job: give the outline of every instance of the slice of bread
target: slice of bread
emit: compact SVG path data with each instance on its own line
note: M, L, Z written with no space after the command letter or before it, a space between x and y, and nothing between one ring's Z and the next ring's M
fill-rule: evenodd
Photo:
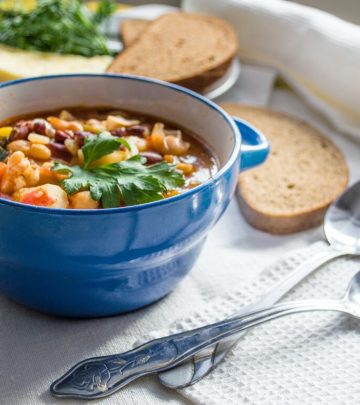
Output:
M127 47L137 40L145 30L151 23L151 21L138 19L130 19L122 22L120 26L120 33L124 46Z
M143 32L140 37L123 51L108 68L108 72L133 74L155 78L174 83L199 91L203 90L223 75L237 53L237 37L233 28L226 21L213 17L179 12L164 15L152 22Z
M267 109L227 103L221 106L232 115L244 119L252 124L267 136L271 145L271 151L269 157L265 163L257 168L242 173L239 178L239 196L240 206L246 220L254 227L273 234L288 234L320 225L328 207L344 190L348 183L348 168L344 157L336 146L316 129L304 122L287 114L273 111Z
M123 21L120 27L120 33L124 46L124 47L128 47L138 39L150 25L151 21L147 20L134 19ZM230 63L221 65L217 68L212 69L199 76L195 77L192 81L184 84L187 87L194 89L201 89L198 91L205 90L209 86L222 77L226 72L230 66L231 60Z

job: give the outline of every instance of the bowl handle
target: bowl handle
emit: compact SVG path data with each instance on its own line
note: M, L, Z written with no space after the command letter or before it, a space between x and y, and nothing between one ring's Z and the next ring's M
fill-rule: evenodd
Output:
M241 134L242 141L241 148L241 171L247 170L263 163L266 159L269 153L270 149L270 145L267 139L260 131L244 120L240 119L236 117L233 117L234 121L238 128Z

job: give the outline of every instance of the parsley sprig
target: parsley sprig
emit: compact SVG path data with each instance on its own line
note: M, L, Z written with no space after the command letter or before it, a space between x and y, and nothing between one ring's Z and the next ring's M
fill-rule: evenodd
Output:
M69 175L69 177L62 181L62 186L69 196L81 190L89 190L93 199L102 203L103 208L117 207L122 204L129 205L142 204L163 199L165 192L184 185L184 176L176 170L175 166L163 162L146 167L146 159L138 155L127 160L111 164L92 167L93 162L118 149L121 144L128 149L131 148L125 139L115 137L106 132L99 135L87 138L82 149L84 156L84 167L70 166L55 162L52 170L56 172Z

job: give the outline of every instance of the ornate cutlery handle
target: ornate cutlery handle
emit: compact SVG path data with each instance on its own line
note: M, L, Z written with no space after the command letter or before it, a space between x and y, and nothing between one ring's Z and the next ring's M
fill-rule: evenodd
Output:
M53 383L50 389L53 394L61 397L98 398L107 396L118 390L133 380L144 375L161 371L174 366L206 347L245 329L276 318L293 313L314 310L325 310L346 311L343 304L336 301L326 301L312 300L303 302L285 303L236 318L223 321L200 328L151 341L132 350L121 354L94 358L82 361L69 370L65 375Z
M225 358L226 355L233 347L246 333L246 330L237 335L229 338L221 340L218 344L208 348L202 352L197 353L195 357L173 368L160 373L158 376L160 382L166 387L175 389L185 387L196 383L204 377ZM322 265L338 257L346 255L346 253L340 251L336 251L329 246L308 259L286 277L277 283L262 297L256 302L244 307L231 317L237 317L242 315L274 304L293 288Z
M107 396L121 388L133 380L144 375L160 371L177 364L197 351L230 335L242 323L241 319L230 319L200 328L162 338L151 341L132 350L121 354L93 358L82 361L69 370L66 374L52 384L50 390L54 395L62 397L95 398Z

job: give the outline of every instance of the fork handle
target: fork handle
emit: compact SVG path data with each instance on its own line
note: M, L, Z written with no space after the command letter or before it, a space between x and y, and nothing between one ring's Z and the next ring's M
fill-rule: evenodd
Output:
M53 383L50 389L53 394L61 397L98 398L110 395L135 379L145 375L160 371L178 364L206 347L243 330L252 327L279 317L299 312L318 310L328 310L346 312L346 309L341 301L331 301L311 300L307 301L280 304L241 317L230 319L200 328L154 340L127 352L121 354L94 358L82 361L69 370L65 375Z
M242 332L234 336L229 337L231 338L221 340L218 344L207 348L204 352L200 352L193 358L173 368L165 371L158 374L159 381L166 387L176 389L185 387L194 384L200 380L205 376L224 359L226 355L234 346L247 332ZM346 253L335 250L329 246L308 259L299 266L285 278L277 283L262 297L256 302L246 306L231 317L241 316L246 313L274 304L278 301L304 279L322 265L336 258L346 255Z

